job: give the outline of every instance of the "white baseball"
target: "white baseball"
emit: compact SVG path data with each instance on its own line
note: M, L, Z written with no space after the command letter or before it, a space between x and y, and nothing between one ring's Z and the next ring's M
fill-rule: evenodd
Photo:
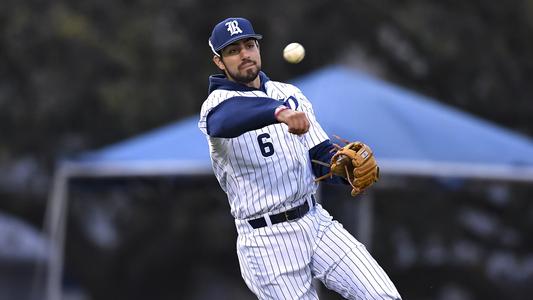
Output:
M295 42L289 44L284 48L283 52L283 56L286 61L294 64L298 63L303 60L303 59L305 55L305 51L304 47L300 44Z

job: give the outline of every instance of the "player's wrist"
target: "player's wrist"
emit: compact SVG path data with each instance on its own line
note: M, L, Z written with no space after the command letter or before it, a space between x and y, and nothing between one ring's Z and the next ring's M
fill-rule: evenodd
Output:
M284 105L279 105L281 106L278 106L275 110L274 114L275 118L277 121L281 121L280 118L279 119L281 113L289 109L288 107Z

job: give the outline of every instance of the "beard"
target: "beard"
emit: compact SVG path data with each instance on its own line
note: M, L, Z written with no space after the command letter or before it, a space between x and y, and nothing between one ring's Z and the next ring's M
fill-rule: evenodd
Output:
M257 64L257 62L255 62L255 64L250 69L250 67L243 71L240 71L238 68L237 71L230 71L227 67L226 70L228 73L228 75L238 83L247 84L253 81L258 75L261 70L261 66ZM243 62L246 63L251 62L249 61L247 62Z

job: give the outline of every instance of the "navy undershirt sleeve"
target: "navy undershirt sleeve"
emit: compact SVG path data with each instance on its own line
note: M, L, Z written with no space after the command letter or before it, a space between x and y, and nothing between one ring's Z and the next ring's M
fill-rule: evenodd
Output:
M316 160L324 162L329 164L333 155L337 151L332 151L332 149L336 149L329 139L309 149L309 154L310 158ZM314 174L317 178L326 174L331 170L328 167L312 162L312 169ZM334 175L330 178L325 179L324 182L334 184L348 184L347 180L342 177Z
M207 132L211 137L228 138L234 138L246 132L264 127L273 124L278 123L274 115L275 109L285 103L266 97L247 97L237 96L228 99L221 103L210 111L207 116Z

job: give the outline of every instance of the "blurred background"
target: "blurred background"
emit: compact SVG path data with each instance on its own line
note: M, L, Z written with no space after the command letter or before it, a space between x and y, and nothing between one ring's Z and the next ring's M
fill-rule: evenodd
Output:
M306 0L246 2L174 0L91 0L24 1L2 0L0 10L0 299L45 299L46 262L51 250L43 226L57 162L137 135L198 114L207 93L207 77L216 71L206 42L214 25L228 16L248 17L264 38L261 44L263 69L272 80L288 81L332 64L345 66L429 97L527 137L533 138L533 0L487 1L355 0L323 1ZM197 176L141 176L71 179L69 185L65 255L61 281L62 299L255 299L241 279L235 249L236 234L226 198L212 174ZM395 282L404 299L530 299L533 292L533 185L525 181L389 176L372 191L372 211L371 252ZM356 200L345 198L346 188L324 186L324 206L358 237ZM284 45L297 40L306 47L307 56L299 65L288 65L280 56ZM322 299L341 299L322 288ZM187 148L187 139L178 146Z

